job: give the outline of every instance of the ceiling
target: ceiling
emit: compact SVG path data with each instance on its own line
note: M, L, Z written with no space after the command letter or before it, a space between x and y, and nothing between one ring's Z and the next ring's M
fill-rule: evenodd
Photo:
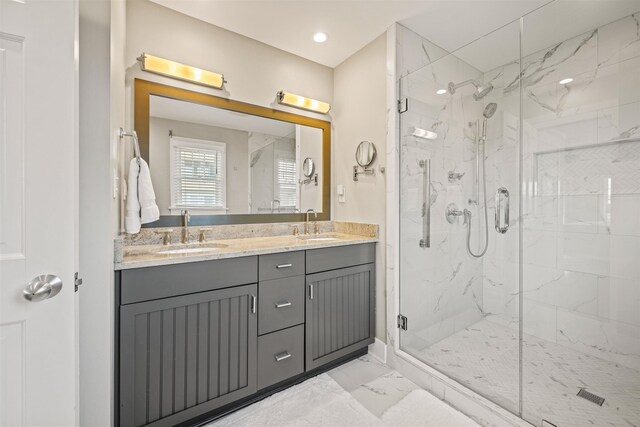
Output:
M380 35L394 22L398 22L450 52L455 50L527 14L552 1L552 4L534 13L529 21L527 38L540 49L631 13L640 10L640 0L341 0L150 0L161 5L327 66L335 67ZM478 68L485 69L500 60L500 48L489 51L497 58L486 58L469 53L470 60L477 63ZM320 45L311 38L318 30L328 34L328 40Z
M150 116L160 118L237 130L261 133L274 136L283 137L292 135L295 131L295 124L236 112L190 102L157 96L150 96Z

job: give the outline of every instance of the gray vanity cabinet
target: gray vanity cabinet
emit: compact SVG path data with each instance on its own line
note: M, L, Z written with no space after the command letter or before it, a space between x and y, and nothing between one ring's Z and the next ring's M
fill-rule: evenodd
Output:
M212 291L173 297L121 306L120 317L120 426L172 426L257 392L257 314L253 309L258 286L253 284Z
M307 270L343 267L307 275L307 285L305 335L306 370L308 371L361 349L374 342L375 300L375 246L371 244L307 251ZM351 268L342 266L362 263Z
M117 274L118 327L116 368L118 425L122 427L187 425L191 422L224 412L273 392L349 359L365 353L374 336L375 243L334 247L123 270Z

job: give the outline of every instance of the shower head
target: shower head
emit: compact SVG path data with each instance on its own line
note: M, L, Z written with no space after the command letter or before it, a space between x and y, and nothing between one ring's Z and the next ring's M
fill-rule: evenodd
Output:
M485 119L490 119L495 113L497 109L497 104L493 102L488 104L485 108L483 112L483 117L484 115Z
M488 83L485 85L476 86L476 90L473 95L473 98L477 101L481 100L483 98L489 93L493 90L493 85L490 83Z
M491 83L489 83L482 85L475 80L467 80L457 84L452 83L451 81L448 85L448 90L450 94L454 94L457 89L464 86L469 85L473 85L476 89L473 95L474 100L478 101L486 96L490 92L494 89Z

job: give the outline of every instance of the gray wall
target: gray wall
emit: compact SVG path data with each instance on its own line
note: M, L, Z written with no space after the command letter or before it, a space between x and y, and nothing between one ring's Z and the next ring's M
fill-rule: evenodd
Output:
M150 170L156 196L156 201L160 209L161 215L172 215L168 208L171 204L170 195L170 145L169 130L173 131L173 136L206 140L226 143L227 200L228 214L249 214L248 201L248 132L192 123L152 117L150 121ZM191 214L198 215L196 210Z
M383 34L335 68L334 103L332 110L335 142L333 146L334 183L345 185L346 203L337 203L336 191L332 189L334 219L338 220L380 224L380 242L377 246L376 264L376 337L385 342L386 312L385 278L386 274L385 254L386 244L386 176L379 172L378 167L386 164L386 63L386 35ZM352 169L355 164L355 150L361 140L368 140L375 144L377 151L377 159L373 165L376 170L375 175L362 175L356 183L352 178Z

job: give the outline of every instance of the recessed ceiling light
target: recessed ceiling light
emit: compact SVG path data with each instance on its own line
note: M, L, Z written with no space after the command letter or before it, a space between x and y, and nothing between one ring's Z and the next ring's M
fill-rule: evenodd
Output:
M313 40L318 43L322 43L326 41L327 40L327 36L325 33L321 32L314 33Z
M447 89L440 89L436 91L436 94L441 95L446 94L448 92Z
M564 85L570 83L575 79L571 78L566 78L564 79L559 81L560 84Z

